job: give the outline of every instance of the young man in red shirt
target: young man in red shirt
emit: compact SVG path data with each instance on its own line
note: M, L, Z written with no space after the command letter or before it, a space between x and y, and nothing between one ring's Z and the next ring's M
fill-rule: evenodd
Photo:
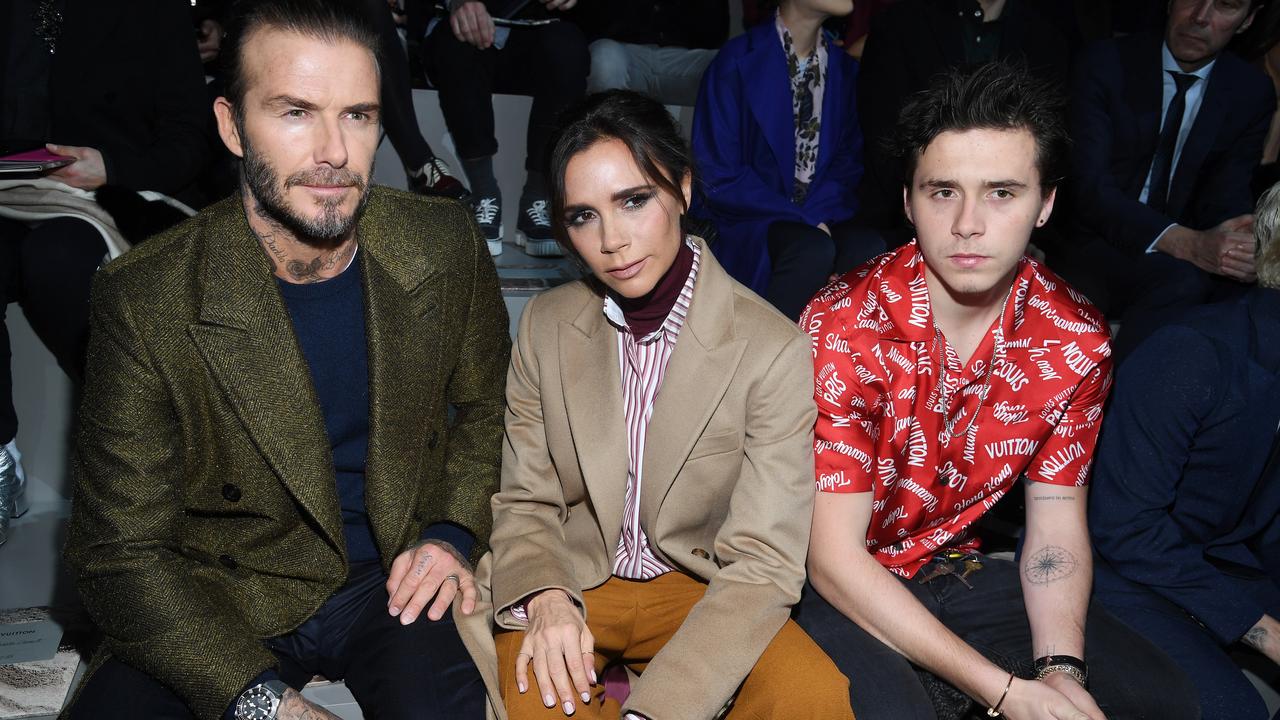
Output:
M969 74L952 73L905 106L900 117L898 144L905 168L904 206L918 239L835 281L811 302L800 322L812 335L815 361L817 499L808 567L812 584L798 610L798 621L850 677L852 706L860 720L934 718L935 710L916 672L921 669L1010 720L1087 720L1198 717L1197 704L1177 668L1154 647L1089 603L1092 573L1085 498L1093 450L1111 378L1109 331L1100 313L1052 273L1024 255L1033 228L1045 224L1053 208L1065 138L1058 98L1024 73L995 63ZM1017 564L980 554L972 525L1022 478L1026 477L1026 530Z

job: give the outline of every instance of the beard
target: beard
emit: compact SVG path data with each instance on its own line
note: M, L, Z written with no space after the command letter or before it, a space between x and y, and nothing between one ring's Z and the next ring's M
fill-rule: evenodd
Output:
M257 203L259 213L267 220L281 226L292 233L298 240L312 246L329 247L346 236L358 222L368 199L370 184L367 177L346 169L318 167L293 173L281 184L276 170L265 157L255 151L243 130L241 134L243 148L242 177L244 184ZM345 198L318 198L315 203L321 210L319 217L309 217L301 213L285 199L284 192L297 185L322 185L355 187L360 195L356 207L351 213L343 213L342 206Z

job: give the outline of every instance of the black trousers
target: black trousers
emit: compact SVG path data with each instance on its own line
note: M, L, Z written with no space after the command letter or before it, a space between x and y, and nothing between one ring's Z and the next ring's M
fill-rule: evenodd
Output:
M89 223L73 218L56 218L32 228L23 223L0 218L0 319L2 323L9 303L19 303L31 327L67 374L78 383L82 379L88 336L89 308L88 302L92 276L105 256L106 247L100 233ZM12 399L11 347L7 327L0 327L0 434L0 446L16 437L17 419Z
M385 0L364 0L365 13L379 32L379 44L381 79L382 119L386 133L405 167L409 169L419 169L434 156L429 144L422 134L414 108L408 61L396 30L395 24Z
M504 47L481 50L456 38L447 22L442 22L434 28L423 45L424 64L438 92L442 112L460 159L470 160L494 155L498 151L491 95L495 93L527 95L533 98L527 129L525 169L546 173L551 139L556 129L558 113L584 96L591 61L585 37L577 26L567 21L558 21L545 26L512 28Z
M294 688L302 688L316 673L333 680L344 679L365 717L371 720L482 720L485 712L485 691L481 678L461 640L450 614L433 623L424 614L407 627L387 613L386 576L376 561L353 568L350 580L309 620L290 634L264 641L280 662L280 678ZM87 681L70 716L71 720L189 720L194 716L179 697L155 679L113 657Z
M877 233L848 220L830 227L830 237L817 227L790 221L778 221L769 225L767 239L772 275L764 296L776 309L797 322L805 307L815 294L827 284L832 274L842 275L885 250L884 239Z
M1094 603L1086 619L1086 659L1090 672L1090 691L1109 720L1196 720L1200 717L1197 696L1185 673L1157 648ZM807 585L795 612L796 620L849 678L852 707L859 720L935 720L935 710L914 665L854 623ZM1031 632L1015 563L987 557L983 568L967 578L974 588L968 589L953 575L940 576L924 586L913 580L902 580L916 598L949 629L997 665L1024 678L1033 677Z
M1152 591L1136 588L1131 592L1111 588L1098 590L1095 596L1112 614L1159 647L1185 671L1199 697L1203 720L1280 720L1280 712L1270 714L1260 693L1243 673L1232 656L1205 627L1183 609ZM1272 598L1271 581L1264 576L1253 583L1257 588L1256 598L1261 602ZM1274 684L1278 667L1263 659L1263 664L1272 674L1270 678L1259 672L1263 678Z

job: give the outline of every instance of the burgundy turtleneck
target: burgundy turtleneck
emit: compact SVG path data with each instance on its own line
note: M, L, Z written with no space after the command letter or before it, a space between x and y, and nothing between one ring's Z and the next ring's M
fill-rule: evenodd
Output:
M694 258L694 252L688 243L681 239L677 255L672 265L649 293L634 299L630 299L614 294L613 299L623 313L629 329L636 338L643 338L662 326L674 305L690 273Z

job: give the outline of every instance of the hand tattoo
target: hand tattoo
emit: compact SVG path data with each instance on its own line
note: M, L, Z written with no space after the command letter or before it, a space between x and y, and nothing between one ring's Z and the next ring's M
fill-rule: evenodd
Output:
M1040 549L1028 557L1024 562L1024 574L1027 580L1036 585L1047 585L1053 582L1066 578L1074 574L1078 565L1076 557L1070 552L1063 548L1049 545Z
M468 559L461 554L452 544L443 540L433 539L426 541L422 541L416 544L414 549L430 544L441 549L457 560L460 565L469 573L475 573Z
M1245 634L1242 639L1244 643L1260 651L1264 651L1268 638L1268 632L1265 628L1259 627L1254 627Z
M277 716L278 720L341 720L337 716L320 707L315 705L308 701L297 691L291 688L283 694Z

